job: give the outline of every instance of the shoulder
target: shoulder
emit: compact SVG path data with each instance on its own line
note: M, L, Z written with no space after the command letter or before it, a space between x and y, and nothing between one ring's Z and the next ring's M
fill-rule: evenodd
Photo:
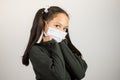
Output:
M30 50L30 52L40 51L41 47L40 47L37 45L33 45Z
M40 54L44 52L42 51L44 51L42 47L37 45L33 45L30 50L29 52L29 56L38 55L42 55Z

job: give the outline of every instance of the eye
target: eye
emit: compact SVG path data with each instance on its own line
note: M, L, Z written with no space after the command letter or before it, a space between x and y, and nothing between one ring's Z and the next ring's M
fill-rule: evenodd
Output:
M66 28L62 29L65 31L68 29Z
M60 28L60 25L55 25L56 28Z

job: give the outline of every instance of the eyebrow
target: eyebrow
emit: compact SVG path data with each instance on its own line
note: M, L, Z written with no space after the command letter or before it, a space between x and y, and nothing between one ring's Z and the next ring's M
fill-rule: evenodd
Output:
M56 23L63 26L61 23L57 22ZM68 26L63 27L66 28L68 28Z

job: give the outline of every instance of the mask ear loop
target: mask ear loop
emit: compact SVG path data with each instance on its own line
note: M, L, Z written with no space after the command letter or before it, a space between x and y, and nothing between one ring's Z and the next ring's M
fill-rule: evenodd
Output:
M40 37L37 42L38 43L40 43L42 40L44 30L43 32L43 29Z
M44 30L43 32L43 36L48 36L46 32Z
M42 29L42 32L40 37L38 41L36 42L39 43L42 41L43 36L48 36L46 32ZM44 23L47 24L47 22Z

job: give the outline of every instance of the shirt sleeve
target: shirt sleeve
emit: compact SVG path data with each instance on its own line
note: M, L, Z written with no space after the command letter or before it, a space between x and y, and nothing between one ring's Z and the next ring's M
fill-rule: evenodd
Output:
M47 55L46 53L47 53L46 49L41 48L41 47L36 45L31 48L29 57L33 66L33 68L35 72L36 76L37 74L36 78L42 80L64 80L65 70L65 65L64 61L63 56L62 54L59 46L55 40L50 40L52 41L42 42L40 45L44 46L49 50L50 54L50 56Z
M85 61L86 60L84 60L77 55L73 53L72 52L66 44L65 40L64 42L63 40L60 44L60 47L64 57L66 66L70 72L71 74L75 76L75 78L80 79L84 78L87 67L88 67Z

